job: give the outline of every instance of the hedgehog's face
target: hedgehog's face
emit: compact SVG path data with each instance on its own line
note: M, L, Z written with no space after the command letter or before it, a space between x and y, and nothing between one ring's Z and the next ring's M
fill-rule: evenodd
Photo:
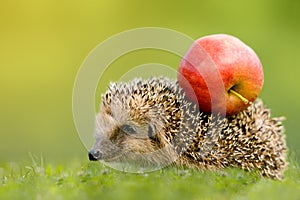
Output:
M89 155L91 160L117 161L136 162L158 162L162 157L166 160L173 156L170 149L165 147L169 146L169 141L165 133L170 120L163 105L160 104L151 99L151 93L145 91L138 87L138 91L126 88L115 93L111 87L110 90L103 96L101 110L96 119L96 142ZM179 113L179 108L177 108Z
M102 111L97 115L96 120L96 144L94 145L93 152L98 151L94 157L98 160L98 159L107 160L112 160L120 158L120 156L126 156L126 154L135 153L140 153L140 154L153 151L155 149L156 143L153 141L154 137L153 133L153 129L151 125L146 119L137 121L132 118L127 110L118 108L120 110L116 113L114 109L108 111L106 106L102 106Z

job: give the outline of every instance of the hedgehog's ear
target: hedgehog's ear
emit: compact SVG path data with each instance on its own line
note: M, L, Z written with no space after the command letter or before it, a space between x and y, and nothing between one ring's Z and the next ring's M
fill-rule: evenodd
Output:
M155 136L154 127L150 124L149 123L148 130L148 136L149 138L153 138Z
M150 124L149 123L148 130L148 138L155 141L158 141L159 139L156 127Z

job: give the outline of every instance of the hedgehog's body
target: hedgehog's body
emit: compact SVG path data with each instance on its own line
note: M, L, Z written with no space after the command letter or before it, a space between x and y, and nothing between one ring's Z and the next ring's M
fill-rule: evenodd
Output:
M93 159L109 161L133 161L155 165L166 165L171 163L203 169L220 169L231 166L238 167L248 170L258 170L260 174L268 177L281 179L286 165L286 147L281 118L271 118L269 110L265 109L260 100L255 101L250 107L236 115L224 118L214 115L205 114L198 110L197 106L185 100L184 95L177 83L165 78L153 78L145 81L136 79L130 83L111 84L102 100L101 111L97 117L96 143L90 155Z

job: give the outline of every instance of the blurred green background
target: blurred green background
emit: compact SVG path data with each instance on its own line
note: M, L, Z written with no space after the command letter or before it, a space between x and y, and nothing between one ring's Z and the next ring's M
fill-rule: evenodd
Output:
M299 116L300 78L300 36L300 0L263 0L241 1L237 0L219 1L215 0L197 1L150 1L128 0L124 1L82 0L46 0L42 1L32 0L0 0L0 7L0 156L0 162L27 159L29 152L38 155L42 155L46 160L61 161L79 157L86 158L86 149L81 143L74 125L72 115L72 90L77 71L84 59L95 46L109 37L122 31L138 27L155 26L173 29L186 34L195 39L205 35L216 33L227 33L237 36L255 50L263 63L265 75L265 83L261 96L272 111L274 116L284 115L287 119L285 123L288 145L293 151L300 152ZM108 80L117 80L123 70L143 63L154 62L170 65L176 70L180 58L169 53L152 50L142 50L124 56L112 64L105 79L101 81L99 92L104 91Z

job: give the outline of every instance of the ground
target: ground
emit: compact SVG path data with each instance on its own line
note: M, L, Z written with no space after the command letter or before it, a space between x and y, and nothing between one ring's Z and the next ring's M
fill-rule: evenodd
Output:
M179 199L264 199L300 199L300 169L296 161L290 159L290 165L285 174L285 178L282 182L259 177L255 172L249 173L239 169L228 169L216 172L201 171L171 167L150 173L136 174L125 173L109 168L98 162L89 162L84 159L71 161L63 165L56 165L44 162L42 158L33 157L29 160L21 163L4 163L0 164L0 199L81 199L170 199L174 200Z

